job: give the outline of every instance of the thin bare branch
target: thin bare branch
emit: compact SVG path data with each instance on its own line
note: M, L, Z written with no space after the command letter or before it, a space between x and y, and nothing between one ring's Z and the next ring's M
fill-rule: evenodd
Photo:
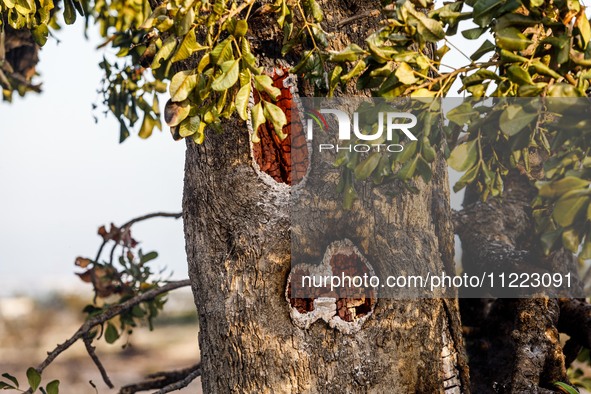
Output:
M146 292L136 296L120 304L114 305L110 307L102 313L89 319L76 331L77 332L63 343L56 346L56 348L49 352L46 358L36 369L40 374L49 365L52 363L55 358L74 344L78 340L83 338L95 327L102 324L114 317L142 302L150 300L161 294L183 287L190 286L190 279L170 282L163 286L158 288L152 289ZM32 393L30 387L25 393Z
M190 374L184 379L173 384L171 384L153 393L154 394L163 394L178 390L188 386L191 382L201 375L201 367Z
M366 18L372 17L376 17L380 15L380 10L372 10L370 11L366 11L348 18L341 20L337 25L338 28L341 28L345 26L353 23L359 20Z
M148 214L138 217L132 219L122 225L119 229L127 229L137 222L139 222L158 217L172 218L177 219L182 217L182 212L173 213L165 212L157 212ZM97 253L96 257L94 261L98 263L103 250L107 243L108 243L109 239L105 239L102 243ZM119 243L115 243L115 245L110 253L110 259L112 263L112 261L114 250Z
M157 392L168 392L185 387L192 381L201 374L201 366L199 363L187 368L179 370L158 372L147 376L147 380L125 386L120 389L119 394L134 394L138 392L156 389L162 389ZM161 391L163 390L170 390L168 391Z
M107 373L105 368L96 354L94 345L92 347L92 338L87 335L83 339L86 349L89 355L97 367L101 375L104 382L111 389L115 388Z
M177 219L181 217L182 217L182 212L175 213L157 212L138 217L131 220L122 225L121 228L124 228L129 227L138 222L146 220L157 217L167 217Z

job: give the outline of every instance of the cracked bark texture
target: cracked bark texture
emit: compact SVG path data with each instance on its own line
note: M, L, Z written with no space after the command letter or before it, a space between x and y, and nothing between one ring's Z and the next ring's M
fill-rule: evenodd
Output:
M402 300L379 299L373 314L358 333L347 335L337 331L318 321L307 330L298 329L290 320L289 305L283 296L290 267L290 202L288 186L281 184L270 185L261 180L252 167L247 130L236 122L222 134L209 136L203 145L188 144L184 209L190 276L200 319L200 344L202 355L204 391L208 393L283 393L466 392L467 371L463 359L457 305L452 301L437 299ZM401 271L414 258L430 259L431 266L443 270L438 237L451 238L451 232L436 234L434 221L447 219L434 213L432 198L448 198L445 165L440 164L436 172L436 180L429 185L421 184L418 196L402 191L366 213L366 217L381 216L388 223L381 235L390 242L391 264L399 264ZM372 257L371 244L366 249L361 245L362 251ZM360 208L355 214L364 215Z
M558 330L561 305L574 305L569 301L544 298L514 299L460 299L463 322L466 326L466 343L470 364L472 391L480 393L538 393L553 392L553 381L567 382L565 353L560 343ZM515 171L508 176L503 198L492 198L485 202L476 200L472 189L467 191L463 210L454 216L456 230L462 242L463 255L462 260L464 270L472 275L485 271L503 271L526 272L530 266L542 267L549 272L572 273L576 278L576 261L572 254L561 248L547 256L543 256L533 224L530 202L536 196L536 191L527 177Z
M359 331L353 334L344 334L319 321L306 330L296 327L290 319L290 304L283 298L290 269L291 235L289 186L262 178L253 167L247 128L242 122L229 121L221 134L209 133L201 146L188 141L183 209L189 273L200 320L200 343L203 371L202 378L204 393L450 393L469 392L468 375L461 336L458 305L454 300L436 299L395 300L379 299L374 312ZM453 240L446 164L440 159L434 167L434 181L429 184L417 183L419 194L413 194L396 185L372 188L368 192L380 195L371 209L358 205L350 215L376 223L375 242L364 243L351 236L363 253L375 262L379 247L385 245L379 264L390 264L402 271L418 259L438 272L450 267ZM365 11L379 9L379 2L324 2L320 4L326 12L323 26L333 37L332 44L336 49L363 40L377 23L376 19L361 20L344 28L338 26L339 21ZM272 30L273 22L255 11L251 26L256 37L253 47L269 59L267 66L272 66L279 57L280 35ZM337 178L325 187L335 194ZM303 83L299 91L306 94L308 87ZM321 232L335 229L313 228ZM330 210L319 201L319 208ZM346 235L336 232L334 238Z

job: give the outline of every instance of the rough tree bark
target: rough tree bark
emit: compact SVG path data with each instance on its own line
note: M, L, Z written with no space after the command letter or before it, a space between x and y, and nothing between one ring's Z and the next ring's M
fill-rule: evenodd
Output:
M240 121L226 123L222 134L209 133L202 146L189 141L187 147L183 209L190 278L200 319L200 343L203 371L202 380L205 393L402 393L469 392L468 373L464 357L457 303L453 300L435 299L397 300L379 299L373 313L356 333L346 334L318 320L307 329L298 328L290 318L290 305L284 296L290 269L290 186L263 176L254 168L247 128ZM374 223L381 230L372 243L357 242L360 234L336 232L334 240L351 239L372 264L391 264L402 272L410 264L420 261L436 272L442 272L453 263L453 240L446 164L440 157L434 166L434 180L427 185L417 180L418 194L413 194L398 185L375 186L370 192L381 196L372 207L356 205L349 215ZM363 39L376 21L361 19L345 28L339 27L339 20L380 8L377 1L358 3L325 1L324 6L326 19L323 25L329 33L335 33L338 47ZM264 51L272 66L281 40L269 32L273 23L269 20L252 29L262 44L255 50Z
M589 344L585 333L589 323L587 305L577 305L578 301L570 299L530 298L516 299L460 299L463 322L466 327L466 346L470 361L472 391L479 393L554 393L554 381L567 382L566 369L579 352L581 344ZM479 200L477 195L470 187L466 193L463 210L454 215L455 228L462 242L463 255L462 260L464 270L471 274L476 274L498 270L509 272L528 272L529 268L537 267L552 273L571 273L576 282L576 260L572 254L564 249L560 249L544 257L534 226L531 203L537 192L530 179L515 169L507 176L505 191L502 198L492 198L485 202ZM560 342L559 329L563 332L568 332L572 339L564 349ZM537 152L532 152L532 168L542 171L543 157L536 162Z

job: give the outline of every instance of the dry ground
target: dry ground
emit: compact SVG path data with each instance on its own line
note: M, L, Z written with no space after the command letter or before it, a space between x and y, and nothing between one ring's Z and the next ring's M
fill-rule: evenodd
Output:
M116 393L121 386L140 381L146 374L191 366L199 360L199 351L197 342L198 326L190 295L182 294L171 294L171 308L157 320L155 330L151 331L146 327L138 327L129 338L123 337L112 345L108 345L102 340L97 343L97 353L103 362L116 388L111 390L103 383L99 373L87 354L83 344L78 343L61 355L43 374L43 382L46 383L54 379L60 379L60 394L75 394ZM24 374L27 368L38 364L44 357L46 352L65 340L73 334L83 321L84 316L79 312L84 304L75 296L69 297L53 297L53 299L32 303L29 299L30 311L26 306L26 299L20 299L23 308L2 315L2 302L0 302L0 374L7 372L16 376L23 385L26 380ZM200 381L198 380L178 393L201 393ZM131 344L123 350L122 345L127 341ZM90 385L89 380L96 384L96 390Z

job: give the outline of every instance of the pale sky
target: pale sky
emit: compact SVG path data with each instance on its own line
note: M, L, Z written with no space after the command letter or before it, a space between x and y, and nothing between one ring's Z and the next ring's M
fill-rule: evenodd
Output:
M156 211L180 212L181 208L185 143L173 141L167 129L163 133L157 132L147 141L132 136L122 144L118 143L118 124L112 117L106 118L100 114L98 124L94 123L91 105L99 100L96 90L99 86L101 71L98 67L102 54L95 49L99 41L96 37L88 41L83 38L82 24L79 20L75 26L68 26L58 33L61 44L50 38L41 52L39 68L44 93L17 97L11 105L0 101L0 296L18 293L37 293L52 288L70 288L82 282L73 274L75 256L95 256L101 239L95 234L99 225L111 223L120 224L136 216ZM175 278L186 277L186 261L181 219L153 219L136 226L134 236L143 242L145 251L157 250L161 256L153 262L157 266L167 266L175 270Z

